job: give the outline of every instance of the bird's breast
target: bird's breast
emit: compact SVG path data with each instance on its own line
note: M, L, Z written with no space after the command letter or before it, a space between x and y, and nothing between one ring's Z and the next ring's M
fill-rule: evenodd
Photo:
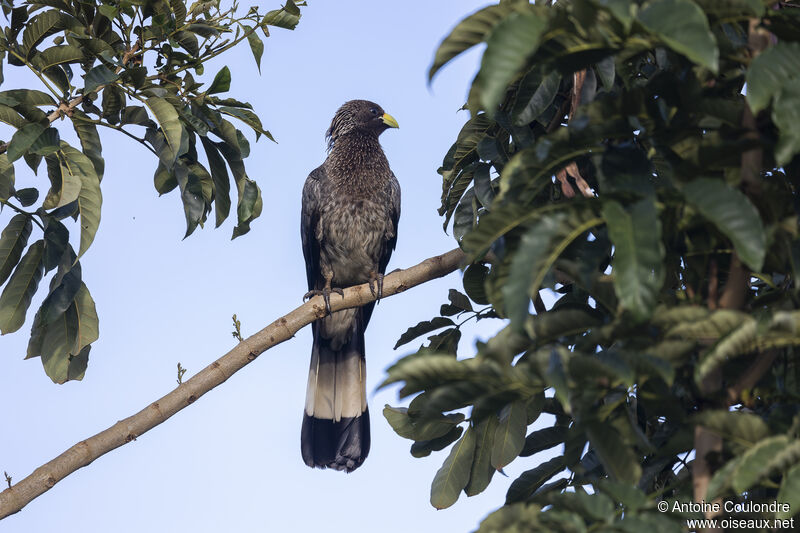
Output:
M388 227L391 223L386 205L371 198L341 195L337 197L333 197L321 214L320 220L322 237L320 249L321 259L329 265L334 275L334 285L341 286L363 283L369 279L370 272L376 268L386 236Z

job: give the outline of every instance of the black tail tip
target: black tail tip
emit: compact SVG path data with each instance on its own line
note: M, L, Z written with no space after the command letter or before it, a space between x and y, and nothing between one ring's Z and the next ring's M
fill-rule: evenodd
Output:
M304 462L309 466L324 469L328 468L349 473L361 466L369 453L370 443L370 432L368 411L364 411L361 416L348 418L344 418L337 422L327 419L317 418L304 414L301 438L301 451Z

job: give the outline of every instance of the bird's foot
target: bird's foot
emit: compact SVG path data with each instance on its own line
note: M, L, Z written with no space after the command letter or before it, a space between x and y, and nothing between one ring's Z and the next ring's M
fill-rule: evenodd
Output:
M333 291L338 294L344 299L344 294L342 288L334 288L326 287L320 290L318 289L311 290L306 293L303 297L304 302L305 301L315 296L322 296L325 304L326 314L331 314L332 313L330 305L330 295Z
M376 299L376 304L380 301L382 297L384 276L383 274L374 272L370 272L369 287L372 294ZM376 287L372 287L374 283Z

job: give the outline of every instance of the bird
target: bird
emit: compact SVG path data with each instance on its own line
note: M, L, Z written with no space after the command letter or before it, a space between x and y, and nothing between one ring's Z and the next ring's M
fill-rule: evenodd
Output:
M309 290L303 299L322 295L327 315L312 324L313 342L301 436L302 457L307 466L351 472L361 466L368 454L370 446L370 427L366 393L365 332L376 302L382 298L384 273L396 244L401 200L400 186L390 167L378 138L388 128L399 128L397 121L377 104L366 100L352 100L343 104L336 112L326 133L328 155L323 164L310 173L303 187L301 217L301 236ZM367 283L376 301L362 307L330 312L331 292L343 296L342 288Z

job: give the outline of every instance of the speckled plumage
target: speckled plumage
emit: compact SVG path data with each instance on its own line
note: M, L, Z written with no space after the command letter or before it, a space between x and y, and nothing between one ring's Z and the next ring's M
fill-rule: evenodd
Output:
M400 212L400 188L378 141L378 135L396 122L376 104L361 99L346 103L337 111L327 132L329 151L326 161L309 175L303 188L301 230L309 290L343 288L367 282L384 273L397 239L397 228ZM303 425L301 449L306 464L323 468L328 467L349 472L361 465L369 450L369 424L365 386L364 333L374 307L372 303L361 308L338 311L312 324L314 340Z

